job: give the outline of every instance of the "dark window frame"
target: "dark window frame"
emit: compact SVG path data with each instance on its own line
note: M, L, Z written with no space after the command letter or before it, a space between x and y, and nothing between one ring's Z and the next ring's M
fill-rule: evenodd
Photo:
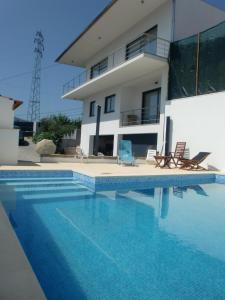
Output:
M140 36L134 40L130 42L126 45L126 50L125 59L128 60L133 58L139 54L143 53L144 49L144 48L148 42L147 43L148 38L148 34L152 33L150 32L156 30L156 35L155 40L157 40L158 34L158 24L156 24L148 30L146 31Z
M90 79L93 79L99 76L105 72L106 70L107 72L108 66L108 57L105 58L96 64L92 66L91 65L90 72ZM95 73L96 71L96 75Z
M106 97L105 96L105 100L104 113L106 114L115 112L115 106L116 94L111 94L113 95L110 95ZM113 107L113 109L110 104L109 106L110 107L108 111L108 103L107 102L113 99L114 102Z
M95 107L96 101L94 100L90 102L89 111L89 117L94 117L95 115Z
M162 88L160 87L153 89L142 92L142 117L141 115L142 120L142 124L144 124L143 119L144 121L144 108L145 110L144 104L144 100L145 94L147 94L153 92L158 92L158 99L157 112L157 116L155 117L159 118L160 117L161 101L161 92Z

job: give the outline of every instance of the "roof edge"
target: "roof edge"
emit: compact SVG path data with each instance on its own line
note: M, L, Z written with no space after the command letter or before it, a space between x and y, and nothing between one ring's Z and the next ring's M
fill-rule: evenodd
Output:
M8 96L0 95L0 97L8 99L8 100L13 102L13 110L17 109L19 106L23 104L23 101L22 100L14 99Z
M97 21L112 7L115 3L119 1L120 0L112 0L96 17L94 19L78 36L72 43L70 43L68 47L56 58L55 62L59 62L59 61L66 52L82 37Z
M22 102L24 101L18 100L14 100L13 109L14 110L15 110L24 103Z

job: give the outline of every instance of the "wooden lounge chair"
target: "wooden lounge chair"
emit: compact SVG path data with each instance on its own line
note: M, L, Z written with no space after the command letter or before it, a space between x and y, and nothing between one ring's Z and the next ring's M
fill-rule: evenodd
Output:
M170 152L169 156L171 156L170 165L171 163L175 165L175 167L179 167L177 166L181 165L181 159L183 159L185 151L186 146L186 142L177 142L175 150L175 152Z
M184 159L184 158L180 160L181 162L181 169L198 170L204 170L206 169L200 166L200 165L210 154L210 152L199 152L198 154L191 159Z
M166 167L166 166L170 168L170 165L173 164L177 167L180 165L181 165L181 159L183 159L184 154L186 146L186 142L177 142L175 150L175 152L170 152L169 155L164 155L166 156L160 155L158 155L154 156L156 162L156 166L154 167Z

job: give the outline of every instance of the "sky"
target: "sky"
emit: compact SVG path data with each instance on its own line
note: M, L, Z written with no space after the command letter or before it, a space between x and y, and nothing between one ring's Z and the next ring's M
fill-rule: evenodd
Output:
M209 2L207 3L212 4L216 6L221 9L224 9L225 11L225 0L205 0L205 2Z
M16 99L20 99L24 101L23 105L16 110L16 115L21 118L26 118L32 76L31 72L33 67L34 57L33 50L34 46L33 42L34 36L37 30L42 30L45 40L45 50L42 62L42 67L52 66L42 71L41 84L41 117L45 116L50 113L59 112L75 117L81 113L82 109L82 102L70 100L61 100L63 84L71 79L82 70L70 66L62 65L54 62L59 55L110 1L108 0L1 0L0 21L0 35L1 39L0 48L0 95L5 95ZM22 73L28 73L24 75L19 75ZM16 75L14 78L7 78Z
M0 21L0 35L1 39L0 48L0 94L24 101L23 105L15 112L18 117L26 119L28 103L29 98L34 58L33 47L34 49L33 41L36 30L41 30L45 39L45 50L42 62L41 93L41 117L54 113L64 113L75 118L81 114L82 110L82 102L70 100L61 100L63 84L71 79L82 70L71 66L65 66L54 62L59 55L99 13L109 2L109 0L1 0ZM225 8L225 0L205 0L208 2Z

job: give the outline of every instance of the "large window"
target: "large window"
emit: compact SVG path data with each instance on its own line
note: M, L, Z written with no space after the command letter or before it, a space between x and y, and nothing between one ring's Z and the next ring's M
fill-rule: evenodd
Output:
M147 31L141 36L135 40L128 44L127 43L126 50L126 60L128 60L136 56L141 53L145 52L153 54L156 54L157 42L157 26L154 27Z
M92 79L100 75L106 71L108 67L108 58L106 58L104 59L97 64L91 67L90 78L91 79Z
M157 89L149 91L143 93L142 112L142 124L154 124L159 122L160 110L160 105L161 89Z
M116 96L115 95L111 95L105 98L105 113L110 113L115 111L115 100Z
M179 41L177 41L171 44L170 53L169 92L169 100L206 94L225 91L225 22L218 25L203 32L198 35L195 35Z
M169 83L169 91L168 95L169 99L181 98L186 97L190 97L196 95L197 57L197 46L198 40L196 35L179 41L175 42L171 44L170 53L170 60Z
M89 116L91 117L95 116L95 110L96 104L95 106L96 102L95 101L91 101L90 103L90 107Z

